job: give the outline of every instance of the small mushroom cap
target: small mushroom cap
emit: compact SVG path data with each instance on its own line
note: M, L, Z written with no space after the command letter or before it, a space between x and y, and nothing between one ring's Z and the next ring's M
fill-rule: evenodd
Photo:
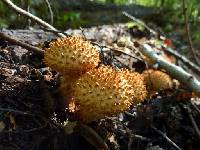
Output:
M167 89L172 88L173 84L173 82L169 75L163 72L158 70L148 69L149 70L145 70L142 74L144 77L147 87L148 91L150 92L154 91L158 91Z
M46 49L44 56L44 61L48 66L62 74L74 74L72 75L80 74L84 73L97 66L99 61L99 54L95 47L88 41L86 41L79 37L72 36L72 37L61 38L54 42L50 43L50 47Z
M93 121L103 118L106 116L110 116L118 114L128 109L130 105L135 104L144 100L146 96L146 88L143 81L143 77L137 73L131 73L127 70L115 70L110 67L102 66L97 69L93 69L83 75L75 82L74 86L72 86L73 90L73 95L75 102L79 107L77 113L80 120L87 123Z

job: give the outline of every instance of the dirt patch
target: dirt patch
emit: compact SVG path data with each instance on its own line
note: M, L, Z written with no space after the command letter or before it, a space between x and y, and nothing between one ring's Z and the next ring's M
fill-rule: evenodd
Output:
M59 74L43 64L43 57L37 54L28 51L18 46L12 45L0 38L0 140L2 149L68 149L72 150L79 149L96 149L91 145L82 137L77 132L67 136L62 127L62 124L65 120L70 119L70 114L65 111L66 103L58 89L59 85ZM189 114L191 114L199 127L200 115L198 111L190 101L191 96L180 98L180 90L170 89L156 94L153 97L123 113L118 116L112 117L108 117L99 121L89 124L105 141L110 149L144 149L151 150L174 149L179 149L172 144L174 143L182 149L197 149L200 145L197 134L190 120ZM128 41L143 41L152 38L149 33L145 31L135 30L130 32L126 25L122 24L116 24L118 25L94 27L82 30L67 30L66 34L79 34L95 43L102 43L96 45L101 55L101 63L119 68L124 67L141 73L145 69L146 65L142 59L140 53L130 48ZM18 30L11 31L5 29L4 32L23 41L33 45L41 45L45 46L44 42L56 38L53 34L40 31ZM171 144L166 137L159 132L165 133L172 142ZM188 114L187 107L192 111ZM185 100L181 102L178 99Z

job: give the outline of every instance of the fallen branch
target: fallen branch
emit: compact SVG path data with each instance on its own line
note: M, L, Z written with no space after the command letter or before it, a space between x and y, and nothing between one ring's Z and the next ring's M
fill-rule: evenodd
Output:
M3 34L5 33L0 32L0 38L2 38L10 43L14 45L17 45L22 47L26 49L41 55L44 55L44 51L43 50L39 48L28 44L20 41L16 39L10 37L10 36Z
M155 51L147 44L142 44L140 47L140 49L141 53L153 61L154 63L159 65L159 67L165 69L169 75L170 75L174 78L178 80L182 83L186 85L187 87L193 91L199 96L200 96L200 82L193 76L184 70L180 67L173 64L171 64L161 57L162 56L157 55Z
M187 65L191 67L199 73L200 73L200 68L196 65L187 59L186 57L182 56L173 50L169 48L165 48L165 50L176 57L181 60ZM159 34L154 30L152 29L148 26L142 21L132 16L126 12L122 12L123 15L127 16L127 17L141 25L151 32L152 34L156 36L157 35ZM160 35L160 39L165 40L166 38L167 37L161 36Z
M12 2L11 0L2 0L3 2L13 10L18 13L24 16L25 17L26 17L32 20L33 21L34 21L40 25L44 27L48 28L54 31L58 31L58 30L46 22L39 18L24 10L20 8L13 3ZM61 37L66 37L64 34L60 33L56 34Z

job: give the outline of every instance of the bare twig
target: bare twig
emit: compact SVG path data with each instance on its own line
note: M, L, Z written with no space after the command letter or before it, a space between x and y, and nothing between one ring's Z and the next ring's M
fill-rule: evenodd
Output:
M192 115L192 111L187 105L183 105L182 103L182 107L185 109L188 114L190 120L195 131L197 136L198 136L198 137L200 141L200 131L195 121L195 120Z
M200 141L200 131L196 123L194 118L193 117L191 113L191 110L188 110L188 114L191 122L197 135Z
M177 51L172 50L174 49L169 48L165 48L163 49L172 55L179 59L184 63L189 66L195 71L200 74L200 67L193 63L185 57L177 52Z
M29 0L25 1L27 10L27 12L30 12L30 8L29 1L27 1ZM31 19L27 18L27 25L28 23L27 27L29 30L31 23Z
M26 17L32 19L30 20L34 21L40 25L53 30L56 31L58 30L46 22L39 18L24 10L20 8L13 3L12 2L11 0L2 0L4 3L16 12ZM60 33L57 34L61 37L66 37L64 34Z
M143 136L130 133L130 136L134 138L139 139L139 140L148 142L152 140L148 138Z
M45 0L45 4L46 3L49 10L50 16L50 20L52 26L53 24L53 20L54 22L53 17L53 12L51 6L49 2L49 0Z
M37 131L42 129L46 127L49 123L49 121L45 118L42 117L41 119L44 121L44 124L42 124L38 127L29 129L21 130L4 130L0 132L0 134L5 133L11 134L22 133L28 133ZM41 117L39 116L25 112L21 111L8 108L0 108L1 111L3 111L17 113L23 115L27 115L33 117Z
M9 133L10 135L10 133L14 134L19 133L27 133L34 132L40 130L44 128L48 125L48 122L45 122L44 124L39 127L30 129L22 130L4 130L0 132L0 134L3 133Z
M29 44L22 42L16 39L10 37L10 36L3 34L5 33L0 32L0 37L12 44L20 46L26 49L41 55L45 54L43 53L45 52L41 49L37 47L29 45Z
M58 35L60 33L61 33L66 36L71 36L69 35L68 34L64 32L59 30L55 31L56 30L49 29L42 27L41 28L42 30L53 33L53 34Z
M128 150L132 150L131 146L133 142L133 137L129 137L128 148Z
M138 139L142 141L146 141L147 142L151 141L151 139L140 135L134 134L133 135L132 130L130 130L127 126L123 125L123 126L126 130L126 135L127 133L130 137ZM122 129L121 132L124 136L125 134L124 135Z
M192 106L193 106L196 110L200 115L200 110L197 105L192 102L191 101Z
M182 5L184 18L185 24L185 28L187 35L189 46L192 53L194 59L196 63L198 63L198 59L196 55L195 51L193 47L192 41L190 33L190 30L188 22L187 8L185 0L182 0Z
M165 140L175 148L178 150L183 150L178 146L168 137L167 136L167 135L163 133L163 132L159 130L155 127L152 125L151 124L151 128L164 138Z
M184 84L190 89L196 93L196 94L200 96L200 82L193 76L184 70L180 67L175 65L168 62L160 56L156 54L156 52L147 44L143 44L140 46L140 50L142 53L144 55L150 59L156 64L156 63L159 64L159 67L165 69L169 75L170 75L174 78L175 78L180 81L180 82Z
M141 61L144 61L142 59L134 55L130 52L127 52L123 50L118 49L120 48L115 48L111 46L103 45L99 44L101 43L95 42L90 42L93 44L103 48L108 48L110 52L111 51L115 51L120 52L131 57ZM135 49L133 50L138 50L135 48L133 46L131 47Z
M9 108L0 108L0 111L12 112L24 115L34 116L34 115L30 113L17 110Z
M152 34L156 36L158 33L154 30L152 29L143 22L140 20L136 18L124 11L123 10L122 14L129 18L137 23L141 25L151 32ZM165 37L160 36L163 38Z

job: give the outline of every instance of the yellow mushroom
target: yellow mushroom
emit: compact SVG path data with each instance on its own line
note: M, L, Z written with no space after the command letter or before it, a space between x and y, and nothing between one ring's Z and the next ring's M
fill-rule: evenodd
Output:
M72 37L61 38L54 42L50 43L50 47L46 49L44 56L44 61L48 66L62 74L70 74L74 76L79 75L88 71L93 68L94 68L98 65L99 61L99 54L95 47L88 41L86 41L79 37L72 36Z
M73 91L73 98L78 108L77 114L80 120L87 123L93 121L103 118L106 116L110 116L118 114L128 109L131 104L135 104L144 100L146 96L146 88L143 81L143 77L137 73L132 73L127 70L115 70L110 67L102 66L97 69L93 69L88 72L84 74L76 81L72 87Z
M148 93L156 92L158 91L167 89L172 88L173 84L173 82L169 75L163 72L158 70L148 69L149 70L145 70L142 74L144 77L148 91L150 92Z

